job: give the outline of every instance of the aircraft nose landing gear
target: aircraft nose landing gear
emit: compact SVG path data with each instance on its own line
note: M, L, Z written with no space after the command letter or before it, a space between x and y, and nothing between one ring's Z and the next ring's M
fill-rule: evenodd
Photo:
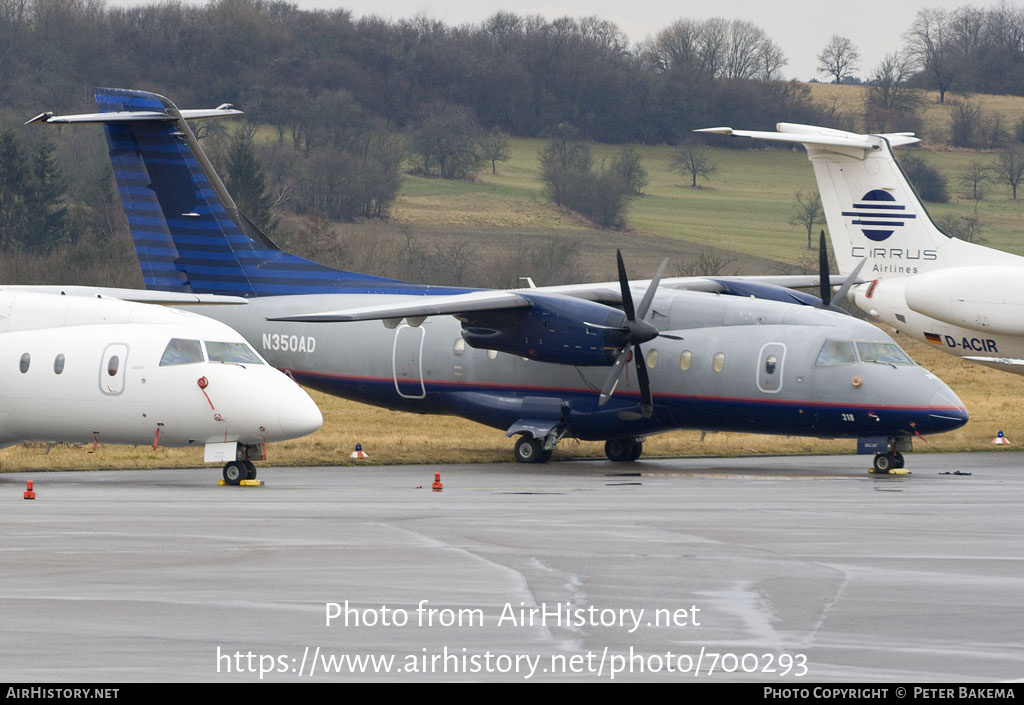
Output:
M882 474L887 474L895 470L902 469L905 463L904 456L898 451L894 451L889 453L880 453L875 455L873 464L875 472Z
M262 446L256 445L241 445L235 449L236 459L226 462L222 470L223 483L230 486L249 485L260 485L263 483L256 480L257 474L257 468L249 458L265 459L265 453Z
M245 460L239 460L226 463L223 469L222 475L225 483L234 486L240 485L244 480L255 480L257 476L257 469L251 461Z
M229 485L236 486L248 477L248 469L245 465L244 461L232 461L225 464L222 473L225 483Z

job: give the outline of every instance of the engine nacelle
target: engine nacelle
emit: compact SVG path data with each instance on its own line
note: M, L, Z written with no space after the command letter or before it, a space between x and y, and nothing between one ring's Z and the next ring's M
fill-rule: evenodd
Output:
M624 343L625 313L602 304L567 296L524 294L532 303L531 308L466 314L462 326L462 337L471 346L480 349L496 350L544 362L582 366L611 366Z
M972 266L930 271L906 279L905 298L908 307L921 314L953 324L979 331L1010 335L1024 335L1024 267L988 266Z

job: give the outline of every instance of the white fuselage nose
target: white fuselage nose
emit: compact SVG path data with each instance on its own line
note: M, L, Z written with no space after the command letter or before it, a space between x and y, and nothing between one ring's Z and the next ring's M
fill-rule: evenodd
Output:
M261 359L232 328L209 318L175 310L114 300L40 294L0 292L0 390L0 445L23 441L61 441L182 446L232 442L253 445L299 437L319 429L323 418L314 403L298 385Z
M308 395L287 376L268 365L241 365L230 363L203 363L201 372L207 380L204 396L209 400L205 412L211 420L204 442L238 441L244 443L273 442L301 437L319 429L323 421L320 410ZM198 390L198 383L192 383Z

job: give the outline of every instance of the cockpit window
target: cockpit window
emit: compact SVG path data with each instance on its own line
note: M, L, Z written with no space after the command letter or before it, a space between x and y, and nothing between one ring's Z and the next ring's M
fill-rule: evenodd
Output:
M821 366L828 366L855 363L857 359L852 341L832 340L827 340L823 345L816 361L816 365Z
M894 343L866 342L857 342L857 349L861 359L864 362L873 362L897 365L915 365L914 361Z
M167 366L199 363L204 361L201 345L199 340L184 339L171 339L164 351L159 366Z
M248 364L258 365L263 364L261 359L255 354L249 346L243 343L219 342L207 341L205 345L210 362L218 362Z

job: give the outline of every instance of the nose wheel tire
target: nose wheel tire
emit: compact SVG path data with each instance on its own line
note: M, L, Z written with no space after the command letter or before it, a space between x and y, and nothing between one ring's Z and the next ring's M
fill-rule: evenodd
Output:
M223 471L223 478L226 484L234 486L238 486L244 480L248 478L249 470L243 461L233 461L225 464Z
M894 470L903 468L905 464L904 456L898 451L893 453L875 454L873 466L876 472L882 474L886 474Z
M522 463L537 463L546 462L551 456L551 451L545 451L542 442L536 439L521 435L515 444L514 453L516 461Z
M257 469L254 464L250 461L246 460L247 461L243 461L246 469L246 477L243 479L254 480L257 478Z

